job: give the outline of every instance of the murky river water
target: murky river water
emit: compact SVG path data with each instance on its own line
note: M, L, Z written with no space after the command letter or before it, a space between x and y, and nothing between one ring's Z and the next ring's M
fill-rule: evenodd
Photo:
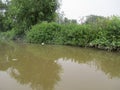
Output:
M94 49L82 48L66 46L45 45L45 46L29 44L25 44L9 43L10 44L4 43L0 43L0 90L120 90L120 53L115 53L98 50Z

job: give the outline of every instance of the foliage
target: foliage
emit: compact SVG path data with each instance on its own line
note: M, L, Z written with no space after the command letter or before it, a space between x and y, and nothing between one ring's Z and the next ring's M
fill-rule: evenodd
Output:
M36 24L38 25L33 26L31 30L27 32L26 37L28 42L35 43L44 43L42 42L49 44L57 44L70 45L86 47L86 46L100 48L100 49L113 50L119 50L120 48L120 18L115 16L112 17L108 18L107 17L104 21L103 19L98 21L99 24L94 25L88 24L81 24L83 25L76 24L70 23L72 24L65 24L49 23L45 22L41 24Z
M11 29L10 26L10 22L8 18L9 18L7 14L9 2L11 1L8 0L0 0L0 31L4 32L10 30Z
M93 24L91 25L96 24L100 21L103 20L105 20L105 17L102 16L90 15L86 17L86 19L85 23L88 24Z
M84 46L88 44L90 42L90 38L91 40L92 38L90 34L91 30L90 31L90 26L88 25L82 25L72 24L68 24L66 27L66 24L62 30L61 29L62 33L62 35L61 33L63 40L63 44L68 45L80 46Z
M103 22L102 23L106 26L102 27L101 28L98 33L97 35L96 33L96 37L92 42L93 45L98 47L99 48L111 50L115 50L120 49L120 18L115 16L111 17L107 20Z
M4 22L5 16L4 15L4 11L6 8L6 4L4 4L2 0L0 0L0 31L4 31Z
M19 31L14 28L13 29L5 32L0 32L0 39L7 40L23 40L24 39L24 35L25 34L21 33L21 31ZM22 34L22 35L21 36L21 34Z
M1 39L6 40L13 40L14 39L16 34L15 31L16 30L10 30L12 31L2 32L0 34Z
M43 21L47 21L49 22L54 21L54 20L56 16L56 9L57 9L59 5L58 6L58 1L56 0L11 0L8 6L8 8L6 13L7 19L6 21L8 25L12 28L16 29L16 31L20 32L19 35L21 36L23 33L24 35L27 30L28 30L34 25ZM21 32L21 35L20 34Z
M0 10L4 10L6 8L6 4L2 2L4 1L0 0Z
M4 28L3 27L3 18L4 18L2 14L0 12L0 30L1 32Z
M92 15L88 16L87 17L85 22L81 24L78 24L76 20L71 20L67 18L64 18L63 15L57 17L59 21L55 20L57 15L56 13L56 9L57 9L59 5L58 0L10 0L12 1L6 0L6 3L4 3L0 0L0 10L3 12L0 12L0 38L5 39L10 39L14 40L24 38L24 36L27 41L28 42L33 43L37 43L56 44L69 45L85 47L87 46L90 47L94 47L102 49L111 50L116 50L120 51L120 17L114 16L106 18L106 17ZM56 21L58 23L56 23L52 21Z
M59 35L60 29L61 31L61 26L60 25L55 23L51 23L43 22L43 23L35 25L36 26L33 26L31 30L27 32L26 38L28 42L35 43L46 43L51 44L55 43L57 38Z
M65 24L77 24L77 20L73 19L69 19L65 17L66 18L64 18L62 23Z
M75 24L61 25L54 23L45 23L47 22L33 26L31 30L27 32L27 36L26 37L28 42L35 43L44 43L42 42L49 44L62 44L67 45L82 46L88 45L88 44L92 39L93 41L93 36L90 34L94 32L93 31L92 32L89 25L79 25Z

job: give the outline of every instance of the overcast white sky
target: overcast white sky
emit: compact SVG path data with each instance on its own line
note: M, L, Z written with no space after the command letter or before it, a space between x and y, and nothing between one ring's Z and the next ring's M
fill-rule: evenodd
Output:
M120 0L62 0L61 11L64 11L65 16L71 19L78 19L83 16L91 15L91 14L104 16L119 15L120 17Z

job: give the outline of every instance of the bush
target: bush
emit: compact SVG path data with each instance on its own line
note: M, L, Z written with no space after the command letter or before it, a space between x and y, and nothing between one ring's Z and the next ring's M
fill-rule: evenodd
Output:
M27 41L31 43L44 43L42 42L49 44L60 44L69 45L80 46L84 46L88 45L90 41L92 41L94 37L92 36L95 36L90 34L94 32L93 31L89 25L79 25L75 24L61 25L55 23L51 23L43 22L45 23L38 24L34 26L33 26L31 30L27 32L26 37Z
M62 28L62 32L63 42L64 40L63 44L67 45L82 46L87 46L89 43L93 38L91 34L93 31L91 31L91 27L88 25L80 25L74 24L70 24L66 26L64 26L63 30Z
M61 26L60 25L55 23L50 23L44 22L40 24L38 24L32 27L32 29L26 33L26 38L28 42L33 43L42 43L53 44L59 40L55 40L58 38L60 30L61 30Z
M50 23L44 22L40 24L38 24L32 27L32 29L26 33L26 38L28 42L33 43L44 43L42 42L49 44L56 44L69 45L80 46L84 47L87 46L94 47L102 49L113 50L119 50L120 48L120 18L118 17L112 17L108 18L99 22L99 24L95 24L95 26L90 24L84 24L80 25L76 24L68 24L62 25L55 23Z
M15 30L10 30L12 31L2 32L1 31L0 37L1 39L8 40L13 40L15 38L16 34L15 35Z
M96 34L96 38L93 38L95 39L91 42L93 46L97 46L96 47L110 50L115 50L119 48L120 48L120 18L118 17L112 17L108 19L106 23L106 27L102 28L103 29L99 30L98 34ZM103 21L102 23L104 23Z

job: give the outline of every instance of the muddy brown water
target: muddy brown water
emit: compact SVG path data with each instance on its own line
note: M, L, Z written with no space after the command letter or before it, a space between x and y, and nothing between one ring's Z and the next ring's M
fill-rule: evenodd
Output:
M43 46L35 44L30 44L10 43L2 43L4 42L0 43L0 90L120 90L120 53L112 52L110 52L99 50L87 48L73 47L69 46L49 45L45 45Z

